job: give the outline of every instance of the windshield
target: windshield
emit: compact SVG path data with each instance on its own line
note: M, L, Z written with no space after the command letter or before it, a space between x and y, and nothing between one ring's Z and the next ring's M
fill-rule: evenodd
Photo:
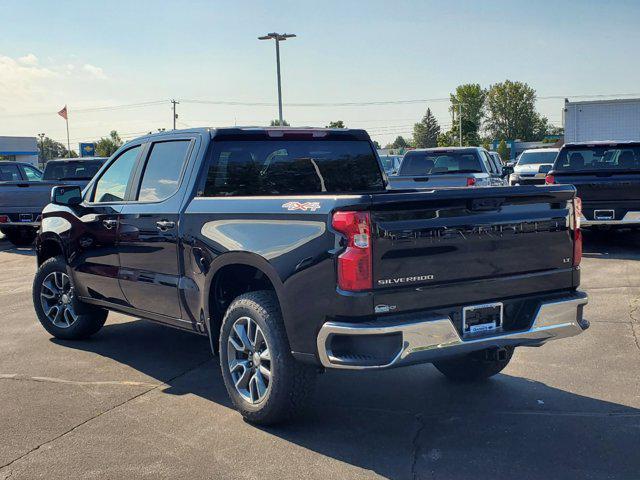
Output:
M440 152L428 151L426 152L410 152L405 155L399 173L400 175L411 176L442 174L471 173L483 173L482 167L480 161L475 152L464 151L446 152Z
M640 169L640 145L626 146L600 146L568 148L562 149L554 166L554 170L559 171L602 170L636 170Z
M395 170L396 170L397 166L398 166L399 162L398 158L393 156L380 156L380 159L383 166L386 172L391 172Z
M520 157L518 161L517 165L542 164L553 164L558 154L555 150L550 152L523 152Z
M87 160L85 161L58 161L48 162L45 167L43 178L45 180L89 180L95 175L102 165L102 162L95 160Z

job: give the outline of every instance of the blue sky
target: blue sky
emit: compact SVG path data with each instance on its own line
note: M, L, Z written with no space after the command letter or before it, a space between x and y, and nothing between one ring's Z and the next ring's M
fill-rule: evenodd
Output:
M285 103L373 102L377 101L445 98L459 83L476 82L485 86L508 79L528 82L541 96L605 94L640 93L640 1L421 1L283 1L279 2L237 1L24 1L0 0L2 35L0 42L0 135L32 135L41 131L60 141L65 138L64 122L54 114L65 103L69 105L72 143L92 139L115 129L129 136L171 125L170 98L274 103L276 99L274 49L272 42L260 42L255 37L273 31L297 33L298 37L282 44L284 116L294 125L323 126L331 120L343 119L348 126L366 128L383 143L400 134L407 135L429 105L445 128L450 121L447 102L357 107L293 107ZM278 115L274 106L237 106L183 103L179 106L180 126L263 124ZM540 99L538 107L554 124L561 124L562 99ZM145 107L74 113L74 109L157 101L167 102Z

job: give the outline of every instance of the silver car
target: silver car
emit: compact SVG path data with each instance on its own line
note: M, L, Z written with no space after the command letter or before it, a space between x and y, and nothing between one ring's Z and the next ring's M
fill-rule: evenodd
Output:
M444 187L492 186L505 186L507 173L497 166L483 147L445 147L413 150L406 153L401 164L398 174L389 178L390 186L395 189L406 189Z

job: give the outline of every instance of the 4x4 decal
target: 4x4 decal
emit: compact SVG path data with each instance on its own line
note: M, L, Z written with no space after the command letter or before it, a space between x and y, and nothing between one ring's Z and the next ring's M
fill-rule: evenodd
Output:
M290 211L298 210L307 211L313 211L317 210L321 208L320 202L303 202L305 203L297 202L288 202L284 204L283 203L282 207Z

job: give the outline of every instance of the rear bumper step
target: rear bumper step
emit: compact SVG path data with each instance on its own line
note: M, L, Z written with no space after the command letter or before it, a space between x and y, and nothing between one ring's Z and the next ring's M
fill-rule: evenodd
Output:
M441 359L489 348L499 348L509 346L539 346L549 341L578 335L588 327L588 322L582 318L583 308L588 302L587 295L581 291L569 296L541 304L529 330L498 332L495 335L469 339L463 339L448 316L431 315L419 320L406 323L397 322L389 323L381 322L355 323L327 322L321 328L317 338L318 353L321 364L326 368L347 369L379 369L419 363L429 363ZM370 348L380 339L380 348Z
M591 220L581 217L581 225L585 226L600 225L640 225L640 211L628 211L622 219L615 220L613 219L610 220L606 219L595 219Z

